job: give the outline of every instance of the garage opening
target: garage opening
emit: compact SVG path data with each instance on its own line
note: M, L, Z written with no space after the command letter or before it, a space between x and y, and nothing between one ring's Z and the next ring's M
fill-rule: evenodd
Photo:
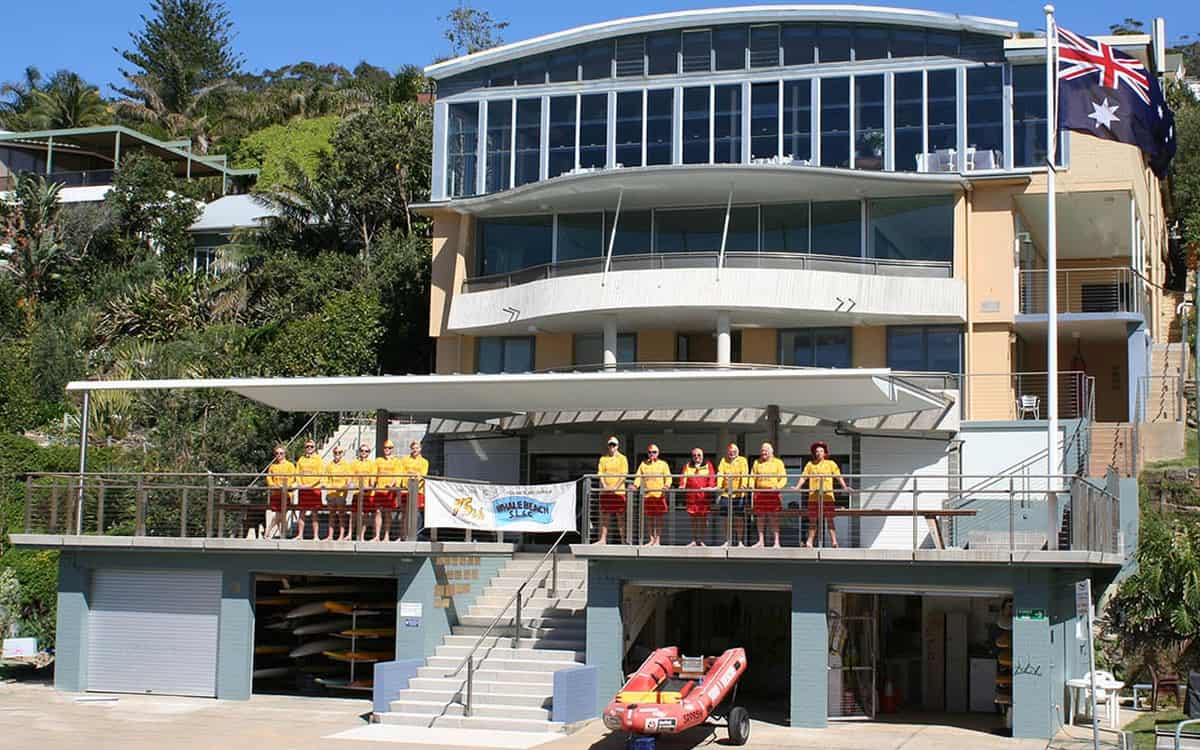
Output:
M1010 734L1012 679L1011 596L1003 592L906 591L835 589L829 593L829 719L865 719L958 726L997 735Z
M253 693L358 697L372 690L374 662L393 660L395 651L397 584L396 579L258 574L255 584L255 629L253 675Z
M655 649L667 646L677 646L681 654L689 656L718 656L729 648L741 647L746 650L748 668L738 684L737 704L746 708L752 719L783 724L788 722L790 703L791 594L789 589L734 589L678 587L626 584L623 597L626 651L623 666L625 674L632 674Z

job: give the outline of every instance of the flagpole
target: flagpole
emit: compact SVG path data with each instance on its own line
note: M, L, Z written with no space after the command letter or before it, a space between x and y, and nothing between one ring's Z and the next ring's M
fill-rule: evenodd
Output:
M1057 33L1054 16L1054 5L1048 4L1043 7L1046 18L1046 81L1047 105L1047 340L1047 473L1053 475L1059 472L1058 453L1058 355L1057 246L1056 186L1055 162L1056 158L1057 110L1055 105L1057 85L1056 42Z

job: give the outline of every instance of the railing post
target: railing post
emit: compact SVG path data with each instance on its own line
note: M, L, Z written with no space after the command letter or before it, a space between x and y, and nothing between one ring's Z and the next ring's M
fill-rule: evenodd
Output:
M33 479L32 475L27 475L25 483L25 497L24 520L24 532L28 534L32 533L32 507L33 485Z
M139 474L136 481L135 510L135 536L146 536L145 522L146 510L146 498L144 492L144 480L143 475Z
M59 495L58 477L51 477L51 500L50 521L48 531L55 534L58 531Z
M101 476L98 480L97 513L97 533L103 536L104 532L106 489L104 480Z
M585 476L581 481L579 486L580 488L579 492L583 495L582 502L583 514L582 512L581 535L582 544L591 544L591 516L592 480Z
M1009 542L1009 554L1013 554L1015 547L1015 526L1014 503L1014 478L1010 474L1009 479L1008 502ZM1051 461L1048 456L1048 463Z
M408 501L405 505L404 512L405 529L404 538L409 541L415 541L419 530L418 515L418 500L419 481L416 476L411 475L406 478ZM468 530L465 537L466 541L471 541L470 530Z
M220 488L221 498L220 506L217 512L217 538L225 538L225 507L227 504L227 498L228 494L225 488ZM264 522L264 534L266 524Z
M214 507L215 495L215 484L213 475L210 472L207 476L207 493L206 508L205 531L205 538L212 538L212 531Z
M549 593L550 598L557 598L558 582L558 574L559 568L557 546L552 552L551 556L552 564L552 572L551 585Z
M912 507L913 511L912 518L912 539L913 545L912 550L915 554L919 546L918 539L918 519L919 493L917 476L912 476Z
M189 489L185 486L182 490L180 517L180 538L187 538L188 499Z
M733 534L733 507L735 502L732 477L725 478L727 496L725 506L725 544L730 547L734 545Z
M524 584L522 584L517 593L516 602L516 606L514 624L514 635L512 641L512 647L515 649L519 648L522 625L522 604Z
M644 483L638 487L638 506L639 512L638 525L637 544L642 545L645 526L645 485Z
M467 669L466 699L464 707L464 716L469 718L472 714L473 692L474 672L475 670L474 657L472 656L468 658Z

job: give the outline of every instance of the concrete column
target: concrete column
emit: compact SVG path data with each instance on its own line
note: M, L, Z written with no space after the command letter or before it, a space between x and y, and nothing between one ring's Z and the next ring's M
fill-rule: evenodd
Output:
M766 408L766 414L767 440L774 446L776 455L782 454L782 450L779 442L781 416L780 418L780 410L778 405L768 405ZM756 452L751 450L747 446L747 453L751 455Z
M87 689L87 654L89 601L87 593L90 587L90 571L76 566L73 553L62 553L59 560L56 629L56 660L54 673L55 689L67 692L81 692Z
M223 569L218 640L218 672L216 682L216 697L222 699L247 700L251 697L254 641L254 615L253 608L254 586L254 575L243 568Z
M1061 705L1063 699L1053 690L1051 675L1054 664L1050 640L1050 618L1052 611L1049 585L1041 574L1036 579L1017 582L1014 588L1013 653L1014 671L1012 717L1012 734L1013 738L1050 739L1053 735L1057 724L1056 705Z
M622 670L624 632L620 609L621 581L597 573L594 563L590 563L588 583L588 615L586 625L586 664L597 667L597 705L605 706L620 689L624 682Z
M717 329L717 364L722 367L728 367L731 363L731 332L730 317L728 312L721 312L718 314Z
M618 342L617 321L615 317L609 316L604 319L603 338L603 362L605 369L615 369L618 361Z
M791 656L790 723L791 727L823 728L827 725L828 711L828 669L827 594L824 579L806 576L794 578L792 584L791 625Z
M388 439L389 417L389 412L385 409L377 409L375 420L375 452L376 456L382 456L383 452L384 442Z

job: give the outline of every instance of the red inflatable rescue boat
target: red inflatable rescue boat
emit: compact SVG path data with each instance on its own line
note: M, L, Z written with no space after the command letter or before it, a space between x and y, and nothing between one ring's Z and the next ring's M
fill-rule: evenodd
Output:
M731 745L743 745L749 735L749 715L744 708L733 706L737 682L748 667L744 648L731 648L718 657L680 657L677 647L665 647L653 652L630 679L603 712L604 723L608 729L625 731L635 735L660 735L681 733L710 719L726 717ZM728 696L729 709L722 710Z

